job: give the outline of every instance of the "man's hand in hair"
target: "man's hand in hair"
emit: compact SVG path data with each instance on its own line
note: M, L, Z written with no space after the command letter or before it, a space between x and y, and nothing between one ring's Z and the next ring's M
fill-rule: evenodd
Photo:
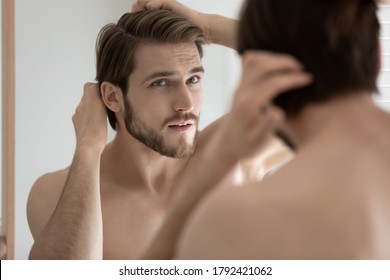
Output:
M84 93L80 102L73 116L73 122L76 134L77 144L78 148L84 145L91 147L96 147L98 152L101 153L106 145L107 137L107 116L105 107L100 95L100 93L98 85L94 83L86 83L84 86Z
M279 109L271 105L273 99L280 94L286 91L306 86L312 82L312 77L294 57L288 55L259 51L247 51L242 58L242 75L240 83L235 93L231 111L227 117L226 121L219 132L223 141L225 150L232 154L233 157L242 158L258 153L263 146L280 126L284 120L284 113Z
M133 4L132 11L134 12L142 10L159 9L167 10L171 11L179 16L183 17L197 25L202 29L208 41L211 43L219 44L231 48L236 48L236 37L237 21L217 14L205 14L192 9L174 0L138 0Z
M137 0L133 5L132 10L133 12L142 10L159 9L167 10L171 11L176 14L187 19L202 28L203 31L207 34L208 29L207 16L204 14L190 8L176 1L172 0Z

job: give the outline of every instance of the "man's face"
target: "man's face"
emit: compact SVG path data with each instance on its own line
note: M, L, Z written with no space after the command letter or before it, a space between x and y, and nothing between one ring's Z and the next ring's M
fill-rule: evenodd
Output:
M198 127L198 119L203 99L201 87L201 80L203 76L203 69L198 51L195 45L190 43L172 44L145 43L138 46L135 57L135 68L128 81L129 87L125 101L125 114L124 119L127 131L135 138L150 148L163 155L175 158L182 158L191 155L195 148L195 144Z

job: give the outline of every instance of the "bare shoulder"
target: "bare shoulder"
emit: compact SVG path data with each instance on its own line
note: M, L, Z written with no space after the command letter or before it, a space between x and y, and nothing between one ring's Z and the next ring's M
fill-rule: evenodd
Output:
M206 198L195 211L189 220L179 242L177 258L182 259L277 259L324 258L331 256L328 251L334 252L338 249L330 246L325 240L331 240L332 232L324 233L324 229L330 228L328 219L321 216L327 208L321 204L327 205L328 198L307 188L301 189L285 171L281 170L278 174L261 182L246 184L239 188L227 188L213 194ZM320 236L324 242L318 242Z
M45 174L38 178L35 182L32 187L28 198L27 209L27 216L30 229L35 240L49 220L56 207L58 201L61 194L68 175L69 167L55 172Z
M187 224L179 242L177 258L182 259L249 259L253 257L247 254L252 250L254 244L248 240L254 231L253 226L256 226L253 220L262 217L256 216L258 209L258 204L255 200L253 195L258 187L254 185L248 185L241 188L234 188L222 189L206 198L194 213ZM244 248L247 246L252 248Z
M197 150L200 149L209 142L210 139L216 132L221 126L223 122L225 122L227 114L226 114L214 121L208 125L201 131L199 133L197 140Z
M294 259L304 255L304 251L296 252L296 244L302 250L302 242L305 238L301 238L302 229L308 220L304 217L306 213L313 213L307 211L306 206L299 205L299 201L290 198L290 192L282 193L273 182L257 182L238 188L231 188L225 189L203 202L190 219L180 239L178 249L177 258L183 259ZM312 219L310 222L315 223Z
M206 198L192 215L181 237L179 244L177 257L183 259L325 259L388 258L388 243L385 238L390 230L387 208L383 192L372 192L373 184L368 188L358 187L355 179L351 181L339 176L337 185L333 180L333 176L321 175L321 165L308 164L303 167L298 163L288 165L272 176L259 183L248 184L239 188L227 188ZM382 205L378 215L383 217L376 227L372 220L372 211L377 211L378 205ZM324 169L336 174L339 164L328 165ZM372 232L384 237L375 239ZM382 194L377 197L375 193ZM346 177L350 177L348 172Z

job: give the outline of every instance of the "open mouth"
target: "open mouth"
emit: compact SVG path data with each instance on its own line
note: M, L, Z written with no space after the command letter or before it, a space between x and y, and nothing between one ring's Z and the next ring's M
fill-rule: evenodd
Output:
M168 125L168 128L173 129L177 131L185 131L191 128L194 125L191 123L185 123L181 124L174 124Z

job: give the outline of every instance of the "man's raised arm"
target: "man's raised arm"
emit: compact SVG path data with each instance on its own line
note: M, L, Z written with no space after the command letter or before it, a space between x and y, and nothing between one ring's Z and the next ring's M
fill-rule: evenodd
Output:
M236 50L236 39L237 21L217 14L207 14L196 11L174 0L138 0L133 6L132 10L137 11L147 9L162 9L171 11L180 16L185 18L199 26L204 31L209 42L225 46Z
M51 186L34 186L29 198L28 213L30 226L35 239L29 258L34 259L102 259L103 249L102 217L100 199L100 157L106 143L107 129L105 107L99 95L99 87L95 84L89 83L84 86L84 95L73 117L77 141L76 149L73 160L69 170L68 175L57 204L50 218L42 221L42 216L47 215L39 209L48 202L41 196L46 197L45 191ZM47 184L50 180L42 181Z

